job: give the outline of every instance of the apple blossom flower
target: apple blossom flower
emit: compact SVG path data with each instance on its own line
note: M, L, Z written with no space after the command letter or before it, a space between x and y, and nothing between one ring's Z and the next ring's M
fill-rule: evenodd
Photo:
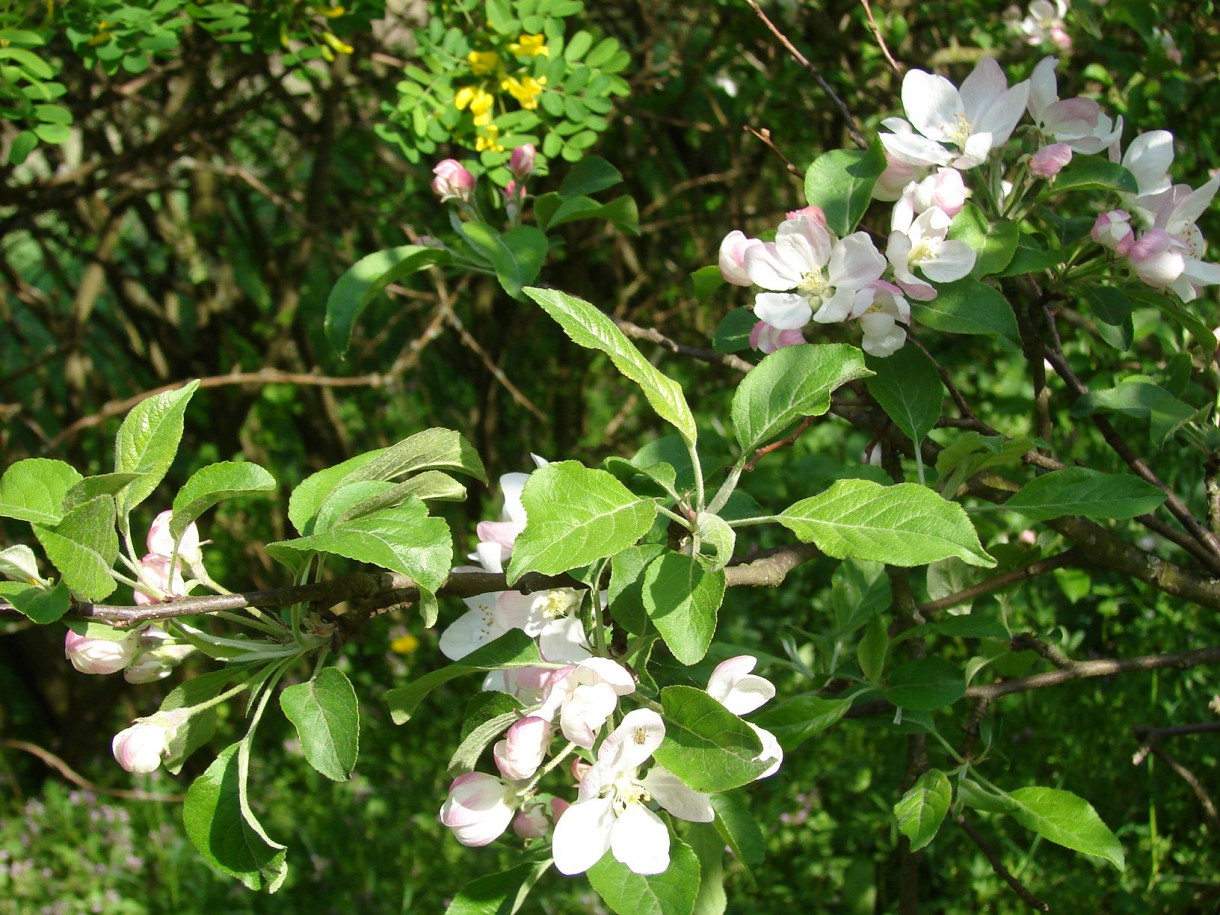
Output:
M1030 79L1030 90L1027 108L1033 120L1044 133L1054 138L1055 142L1066 143L1075 152L1086 154L1097 154L1117 143L1122 134L1123 122L1121 116L1114 121L1103 113L1099 104L1091 99L1080 97L1064 100L1059 100L1055 71L1058 61L1056 57L1045 57L1035 68Z
M801 218L803 217L809 219L825 228L828 227L824 210L820 207L815 205L809 205L796 210L786 212L785 218L789 220Z
M754 656L742 655L724 661L715 668L709 680L707 690L708 694L732 713L740 717L756 710L775 696L775 688L767 679L752 673L758 661ZM749 722L745 722L758 736L762 745L762 751L756 760L775 761L758 779L769 777L777 772L783 762L783 752L776 738L768 731Z
M761 240L754 238L747 238L741 230L733 230L726 235L719 248L719 268L723 279L730 284L749 287L753 283L746 271L744 263L745 252L750 248L764 244Z
M572 667L561 669L548 685L541 706L535 714L550 722L559 714L561 732L569 741L587 749L592 748L597 732L617 707L618 697L635 692L635 683L630 673L617 663L606 658L590 658Z
M883 133L879 136L885 148L897 158L915 166L951 166L961 169L973 168L985 161L992 150L1006 143L1024 113L1029 93L1028 80L1009 87L1002 70L993 58L983 58L963 82L960 90L944 77L916 69L909 71L903 79L902 98L907 121L914 128L912 132Z
M573 589L551 589L529 594L511 591L486 593L463 599L470 609L450 625L441 635L440 646L443 655L455 661L512 629L520 629L540 641L540 651L547 660L555 662L577 662L591 655L583 628L575 615L580 603L580 592Z
M174 554L174 540L170 531L170 524L172 520L172 510L166 510L157 515L150 527L146 542L149 553L170 557ZM192 565L202 561L201 541L197 526L192 522L186 528L177 544L177 555L185 562Z
M1220 175L1197 189L1184 185L1176 185L1157 197L1153 228L1138 239L1128 251L1128 257L1140 278L1147 284L1158 288L1169 287L1184 302L1191 302L1199 296L1203 287L1220 283L1220 265L1202 261L1207 245L1195 221L1209 207L1220 186Z
M1068 8L1067 0L1033 0L1028 7L1028 15L1016 26L1030 45L1039 45L1050 43L1063 50L1070 50L1072 43L1070 35L1066 31L1065 19Z
M502 776L511 781L519 781L531 778L540 766L551 743L552 727L550 721L536 716L519 719L509 728L504 738L493 746L493 758Z
M537 839L545 837L551 830L552 823L544 804L535 801L527 803L514 817L511 824L512 829L515 834L526 839Z
M883 280L877 280L870 288L872 298L864 309L855 315L863 335L861 346L869 354L880 357L887 357L905 345L907 334L903 326L911 323L910 307L900 288Z
M806 342L803 334L800 329L780 329L772 326L763 321L758 321L751 330L749 341L751 347L765 354L769 354L781 348L802 344Z
M134 724L115 735L112 741L112 751L115 758L122 768L131 773L148 774L159 768L163 759L168 751L168 745L173 733L173 729L151 718L137 720Z
M955 281L968 275L974 267L977 257L976 252L964 241L947 239L947 234L953 219L938 207L931 207L912 219L910 210L902 206L895 205L892 217L892 229L885 254L892 268L896 283L906 294L920 301L928 301L936 297L936 290L912 272L917 268L930 280L938 283Z
M117 640L83 636L69 629L65 636L65 656L77 671L86 674L109 674L124 670L138 651L138 635L134 631Z
M1066 143L1055 143L1040 149L1031 157L1029 168L1030 172L1034 177L1042 179L1052 179L1072 160L1072 147Z
M432 189L440 198L441 202L446 203L455 200L461 203L468 203L473 195L475 180L473 174L455 159L444 159L433 168L433 172L436 176L431 185Z
M836 242L825 227L806 217L783 221L777 230L776 241L748 248L744 254L745 269L753 283L769 291L757 294L754 310L758 318L780 330L798 329L812 320L822 323L841 321L851 313L858 290L881 277L886 263L866 233L858 232Z
M439 822L452 830L458 841L465 846L475 847L487 845L500 836L508 827L514 815L517 798L515 787L497 777L482 772L470 772L457 777L451 784L448 795L438 815Z
M1111 161L1118 162L1133 174L1137 184L1137 194L1120 194L1127 207L1151 222L1158 197L1171 190L1169 171L1174 158L1173 135L1169 131L1157 130L1136 136L1119 159L1119 143L1112 144L1109 153Z
M536 148L531 144L525 144L512 150L507 168L519 181L523 181L534 172L536 165Z
M895 201L899 199L910 184L920 182L927 174L928 166L911 164L885 148L886 167L875 183L872 192L872 198L883 201ZM915 130L907 120L897 117L882 119L881 125L889 130L892 134L913 135Z
M912 182L906 186L897 198L896 208L910 213L911 217L932 207L937 207L945 212L949 217L954 217L961 211L972 192L966 187L960 171L952 168L941 167L917 182Z
M550 684L563 669L536 667L525 667L521 668L501 669L489 671L482 685L482 690L502 692L512 696L526 705L535 705L541 702L542 698Z
M694 791L657 764L641 779L637 769L649 760L664 738L665 724L657 713L647 709L637 709L627 714L598 750L597 761L582 778L577 801L566 809L556 823L552 845L556 870L568 876L583 873L599 861L607 851L634 872L643 875L662 873L669 867L670 837L664 822L647 805L653 800L676 817L695 822L711 822L715 815L707 796Z
M1098 216L1090 233L1093 240L1104 247L1114 251L1121 256L1126 255L1134 242L1134 233L1130 224L1131 215L1123 210L1112 210Z

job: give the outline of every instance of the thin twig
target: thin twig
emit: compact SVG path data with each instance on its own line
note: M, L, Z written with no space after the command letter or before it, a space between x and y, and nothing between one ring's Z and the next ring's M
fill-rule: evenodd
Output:
M47 750L32 743L14 739L5 739L1 745L33 755L58 772L70 782L92 793L126 799L167 803L182 803L185 799L185 795L176 794L166 795L155 794L134 789L116 789L103 787L87 780L72 769L64 760Z
M622 319L614 319L615 323L628 337L646 340L655 343L672 352L701 361L726 366L744 374L752 370L754 366L747 361L733 354L720 353L712 350L691 347L680 344L667 337L654 328L644 328Z
M1162 748L1159 743L1146 732L1146 736L1133 762L1137 764L1143 760L1149 752L1158 757L1186 782L1198 800L1205 816L1211 823L1213 828L1220 829L1220 815L1215 804L1195 773ZM1141 729L1133 729L1138 736Z
M769 128L756 128L751 125L745 125L743 129L761 142L783 161L788 172L798 177L802 175L802 170L784 155L771 138L771 134Z
M1050 906L1036 896L1014 875L1006 868L994 846L962 815L957 815L955 821L988 859L995 873L1003 879L1016 894L1036 911L1047 912L1051 911Z
M865 11L869 26L882 53L895 75L901 77L902 70L892 56L876 22L869 0L860 0Z
M919 610L925 613L935 612L968 602L976 598L1008 586L1051 571L1071 565L1080 560L1080 553L1073 547L1061 553L1000 574L955 593L919 605Z

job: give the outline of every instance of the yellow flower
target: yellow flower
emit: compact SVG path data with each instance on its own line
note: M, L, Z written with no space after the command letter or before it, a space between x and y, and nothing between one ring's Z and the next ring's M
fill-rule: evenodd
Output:
M419 648L419 639L409 632L394 639L390 644L390 650L395 653L405 655L409 655Z
M493 124L480 125L476 137L476 152L489 151L503 151L504 147L498 142L500 132L500 128Z
M475 126L482 126L490 123L492 119L492 110L495 101L495 97L480 87L466 86L459 90L454 99L455 106L460 110L470 109Z
M501 84L501 88L511 94L523 108L529 110L536 109L538 105L537 96L541 94L547 81L545 75L537 79L527 75L519 79L512 77L506 78Z
M531 57L540 55L549 57L549 49L545 43L545 34L522 34L517 42L511 43L507 46L509 51L519 56Z
M467 60L470 64L472 73L477 76L485 75L495 72L500 65L500 57L493 51L471 51L467 56Z

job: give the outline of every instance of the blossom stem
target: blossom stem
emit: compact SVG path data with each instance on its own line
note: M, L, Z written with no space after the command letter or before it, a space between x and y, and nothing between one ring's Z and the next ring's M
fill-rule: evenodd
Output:
M574 743L568 742L566 746L533 776L525 786L518 790L518 795L524 798L532 794L540 780L557 767L578 746Z

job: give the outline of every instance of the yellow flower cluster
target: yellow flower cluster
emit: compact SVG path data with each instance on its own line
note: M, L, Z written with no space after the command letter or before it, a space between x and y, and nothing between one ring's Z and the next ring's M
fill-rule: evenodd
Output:
M508 44L508 50L516 55L525 57L542 56L549 56L549 49L545 42L545 34L522 34L517 42Z
M538 108L537 96L541 94L547 82L545 75L537 79L527 75L519 79L515 77L508 77L501 82L501 89L511 94L524 109L531 110Z
M546 76L536 78L527 74L514 76L507 74L503 58L494 50L472 50L467 55L466 60L474 77L490 77L478 85L464 86L458 90L454 98L454 105L460 111L470 110L476 130L476 150L480 152L487 150L502 151L499 126L492 124L497 90L509 94L525 110L535 110L538 106L538 99L546 85ZM550 56L545 34L521 34L518 40L507 45L508 52L519 57Z
M454 99L455 106L461 111L469 109L474 119L475 126L480 127L491 123L492 117L492 110L495 100L494 96L481 87L467 86L459 90Z

